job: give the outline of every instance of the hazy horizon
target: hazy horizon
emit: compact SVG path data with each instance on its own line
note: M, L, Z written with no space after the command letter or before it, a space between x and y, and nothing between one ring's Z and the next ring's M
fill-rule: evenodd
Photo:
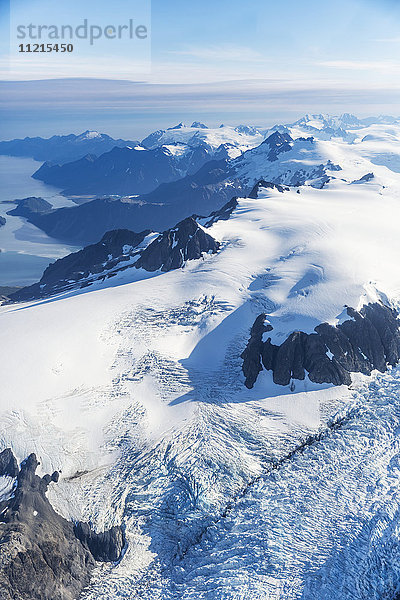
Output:
M141 139L155 129L171 127L182 120L189 124L195 120L203 121L209 126L218 126L222 123L232 125L243 123L265 127L278 123L293 122L306 113L319 113L338 114L349 112L361 117L383 114L399 116L400 90L389 94L387 90L336 89L322 85L318 88L308 89L290 82L279 82L268 80L248 80L199 84L152 84L140 82L87 79L65 79L19 82L0 82L0 117L2 121L0 139L10 139L29 136L47 137L56 134L80 133L88 129L97 130L115 137Z

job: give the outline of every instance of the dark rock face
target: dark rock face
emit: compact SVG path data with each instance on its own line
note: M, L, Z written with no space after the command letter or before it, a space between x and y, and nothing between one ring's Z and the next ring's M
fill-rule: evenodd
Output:
M198 121L194 121L191 126L193 128L204 129L208 129L207 125L206 125L203 123Z
M0 596L2 600L73 600L77 598L84 587L89 584L91 571L96 565L95 560L118 560L125 542L121 528L115 528L102 534L94 534L85 526L86 535L92 539L91 545L96 549L96 558L89 545L83 542L75 532L79 525L75 526L56 513L47 499L46 492L50 483L58 481L58 472L40 478L35 474L38 464L35 454L31 454L22 464L17 476L14 492L10 499L3 503L0 524ZM7 449L7 457L13 454Z
M223 220L228 220L233 212L236 208L238 204L236 197L234 197L228 202L220 209L216 211L211 212L208 217L202 217L204 220L204 227L208 228L218 221Z
M90 529L88 523L82 522L78 522L74 527L74 531L75 535L90 552L96 561L115 562L119 560L123 551L125 544L125 540L122 529L114 526L110 530L100 533L96 533Z
M9 211L6 213L12 216L19 216L23 217L28 218L36 214L44 214L50 212L52 209L52 204L51 204L42 198L38 197L30 197L19 200L16 200L17 206L16 208Z
M245 384L249 389L253 387L260 371L262 371L261 357L263 349L263 343L262 338L264 333L273 329L270 325L266 326L264 323L266 316L265 314L261 314L256 319L251 329L249 342L241 355L243 359L243 365L242 369L245 376Z
M0 453L0 476L8 476L13 478L17 477L19 471L17 462L11 450L12 449L7 448Z
M289 191L289 188L282 185L264 181L265 180L261 180L256 183L251 191L248 195L249 198L256 199L259 197L259 192L264 189L275 189L282 193L285 191Z
M317 383L330 383L334 385L350 385L351 381L350 373L355 372L370 375L374 369L384 373L389 365L394 366L400 362L400 321L396 312L382 303L367 304L358 312L351 308L346 308L349 319L334 327L324 322L315 328L315 333L309 334L299 331L292 332L280 346L273 345L269 337L264 343L261 338L266 330L264 325L265 315L260 315L256 320L251 330L249 343L241 356L244 360L242 368L245 378L245 386L252 388L263 365L265 369L273 371L273 379L276 384L288 386L292 379L304 380L306 373L311 381Z
M352 182L353 184L357 184L366 183L374 179L374 177L375 177L373 172L371 172L366 174L359 179Z
M48 266L39 282L33 285L21 289L9 296L12 301L21 301L45 296L69 289L75 286L77 282L87 279L91 275L113 269L119 264L129 260L135 253L136 248L150 232L148 230L138 233L127 230L114 230L106 233L98 243L88 246L81 250L56 261Z
M118 229L106 233L97 244L90 245L79 251L71 254L53 263L46 269L42 278L41 282L46 283L50 283L65 279L74 279L78 280L86 276L90 273L95 273L103 271L105 262L109 265L116 259L120 259L125 256L128 260L130 256L130 251L134 250L144 239L151 232L147 230L137 233L124 229Z
M27 301L52 295L79 287L86 287L94 282L114 276L119 271L134 267L152 271L160 270L167 271L182 267L187 260L200 259L204 253L216 253L221 245L213 237L206 233L192 217L188 217L173 228L165 231L146 247L140 246L150 231L137 233L127 230L108 231L99 242L67 256L49 265L38 283L19 289L8 295L8 300L14 302Z
M166 231L157 238L142 252L140 257L135 264L135 268L142 268L148 271L154 271L158 270L167 271L182 267L186 261L201 258L203 253L215 253L219 248L220 244L204 231L192 217L189 217L177 224L175 228Z
M5 225L6 223L6 219L4 217L0 216L0 227Z
M275 161L280 153L290 151L294 140L288 133L283 133L276 131L263 141L262 144L269 147L269 151L266 158L270 161Z

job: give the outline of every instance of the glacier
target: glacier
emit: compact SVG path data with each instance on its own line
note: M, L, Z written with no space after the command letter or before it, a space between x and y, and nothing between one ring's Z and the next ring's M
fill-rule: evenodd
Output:
M20 461L33 451L40 459L42 473L61 471L59 484L49 487L48 499L64 518L89 522L98 531L123 523L129 545L119 563L98 565L83 600L128 598L169 600L346 599L395 599L400 592L399 450L400 438L400 367L368 377L355 374L349 387L312 383L307 377L288 386L275 386L270 372L262 371L252 391L245 388L240 358L256 316L264 312L273 327L273 341L278 344L296 329L310 333L319 322L340 323L346 305L358 308L369 302L381 301L400 308L399 236L400 176L395 161L383 158L399 154L400 124L341 125L353 135L328 139L326 130L310 154L302 144L293 160L305 171L315 164L326 164L328 180L322 188L309 185L260 188L257 197L241 197L228 219L213 221L206 231L221 244L219 251L166 273L127 269L108 280L94 282L89 288L75 289L42 300L0 306L2 357L1 363L0 438L2 447L11 447ZM260 151L249 150L241 156L248 176L276 173L278 163L267 161ZM380 134L381 151L368 137ZM306 126L317 130L318 118ZM282 153L278 164L286 165Z

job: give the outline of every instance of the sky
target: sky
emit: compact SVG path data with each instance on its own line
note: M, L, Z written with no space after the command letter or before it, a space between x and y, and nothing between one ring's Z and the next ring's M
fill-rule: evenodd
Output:
M319 0L217 0L192 1L184 0L116 0L112 2L71 0L63 4L49 0L0 0L0 38L2 42L0 60L0 116L6 116L6 127L0 133L3 139L24 128L28 135L55 132L55 127L92 128L92 124L108 128L108 132L121 135L128 120L139 136L158 126L169 126L175 119L208 118L211 123L239 121L268 124L308 112L354 112L361 115L376 113L400 114L400 2L392 0L337 0L323 3ZM17 52L15 29L18 23L47 23L56 21L78 25L86 18L90 24L117 26L131 19L136 23L146 23L148 36L140 42L101 39L90 45L88 41L74 40L77 50L69 55L25 55ZM29 84L30 96L20 92L29 88L22 81L37 81ZM93 79L108 80L98 86ZM104 90L97 96L95 90Z

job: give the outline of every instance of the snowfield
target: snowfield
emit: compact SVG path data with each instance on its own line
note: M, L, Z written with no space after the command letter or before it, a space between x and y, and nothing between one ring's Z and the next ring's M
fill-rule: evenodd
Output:
M51 486L47 496L64 517L90 521L98 530L123 522L129 544L120 564L99 566L83 600L139 599L144 600L332 600L392 599L400 589L400 368L368 378L354 375L351 388L296 381L292 388L274 385L271 373L263 370L252 390L245 389L241 356L255 318L263 311L273 327L272 342L279 344L295 329L310 332L321 322L340 323L346 305L356 308L380 299L400 308L400 186L399 149L400 123L361 125L334 121L350 135L328 139L327 126L316 116L287 128L322 131L309 151L306 141L273 162L266 161L263 147L242 154L243 170L250 178L276 179L283 168L305 169L327 163L328 180L321 189L308 184L286 190L263 187L256 198L241 198L229 219L217 221L206 232L222 243L220 251L167 273L128 269L102 283L45 300L0 307L2 358L0 362L0 450L10 446L20 461L35 451L43 473L61 470L60 483ZM8 481L1 483L0 494L9 493Z

